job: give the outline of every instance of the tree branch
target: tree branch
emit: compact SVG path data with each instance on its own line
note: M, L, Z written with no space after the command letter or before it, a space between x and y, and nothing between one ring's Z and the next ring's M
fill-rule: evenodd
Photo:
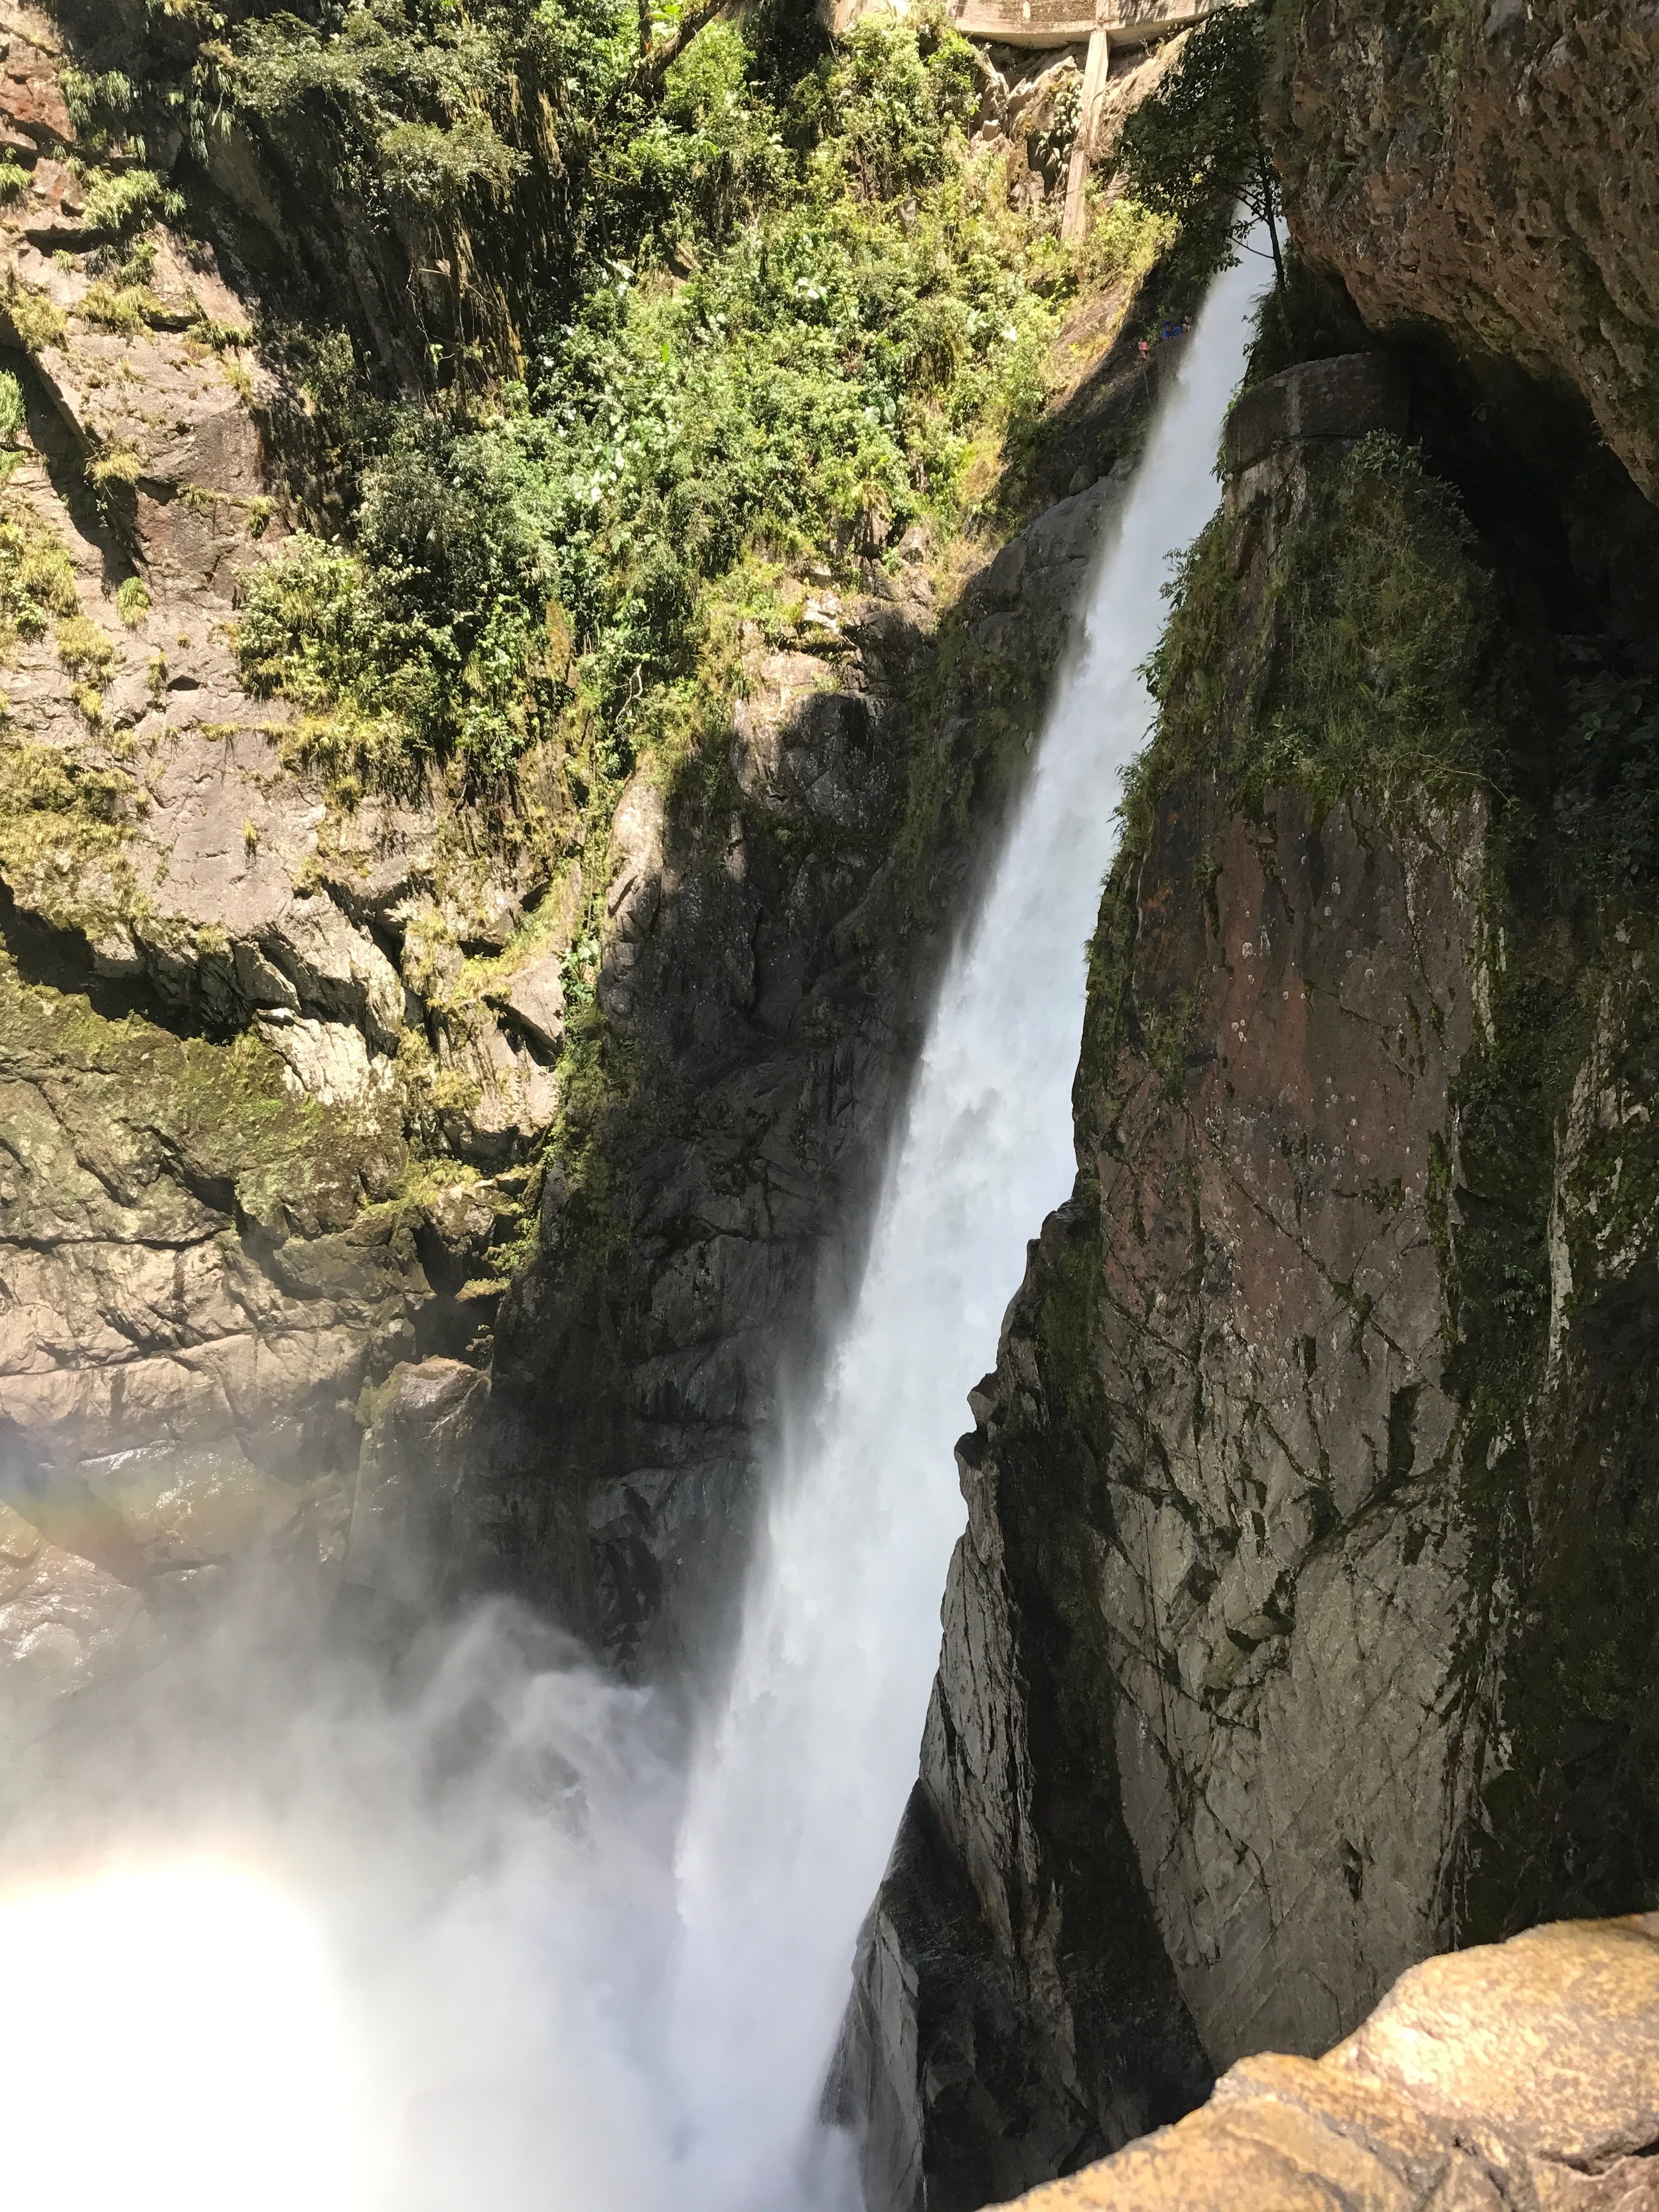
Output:
M731 0L701 0L701 4L692 7L669 37L641 54L629 81L629 88L641 88L659 80L669 66L706 26L731 4Z

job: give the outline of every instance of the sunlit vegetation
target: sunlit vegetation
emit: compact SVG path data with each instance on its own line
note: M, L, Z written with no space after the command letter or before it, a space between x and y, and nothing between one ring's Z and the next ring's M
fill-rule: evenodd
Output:
M1514 703L1512 656L1492 580L1479 563L1473 534L1451 489L1426 471L1414 450L1378 432L1311 471L1306 507L1281 532L1257 593L1246 599L1237 549L1247 521L1222 513L1200 536L1173 580L1170 623L1146 672L1160 711L1154 742L1131 776L1126 805L1139 835L1161 791L1189 774L1224 771L1251 805L1280 786L1304 789L1322 806L1358 792L1386 806L1421 793L1443 802L1464 797L1498 775Z
M422 757L450 757L492 774L577 714L599 732L593 772L612 779L653 743L694 741L714 690L729 683L720 615L805 558L881 559L917 520L955 526L969 465L1018 434L1044 404L1046 352L1090 264L1060 246L1053 212L1012 212L1001 156L969 151L977 100L967 46L938 18L865 26L837 52L768 9L702 28L658 83L641 70L633 0L568 9L422 10L410 4L347 8L327 30L280 15L245 25L199 65L190 92L198 133L235 111L274 132L329 123L354 182L373 203L488 228L507 221L525 173L526 87L545 98L563 171L564 262L523 321L512 374L448 374L421 404L379 402L345 334L311 346L301 367L319 414L357 454L355 502L336 538L301 534L252 580L240 616L246 679L302 706L312 752L342 772L372 778ZM1158 232L1139 210L1117 211L1109 249L1127 267Z

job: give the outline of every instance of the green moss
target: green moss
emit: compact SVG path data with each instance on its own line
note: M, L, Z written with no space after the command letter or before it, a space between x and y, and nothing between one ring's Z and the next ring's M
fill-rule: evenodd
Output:
M102 1018L82 996L22 984L10 963L0 956L0 1038L13 1066L38 1061L51 1066L58 1079L108 1082L115 1111L131 1125L149 1128L194 1188L272 1234L313 1234L347 1227L368 1197L378 1197L395 1185L404 1163L401 1142L338 1111L294 1096L283 1084L282 1063L261 1038L250 1033L226 1044L178 1036L132 1013L119 1021Z
M118 612L124 624L130 629L140 627L151 609L151 596L147 585L142 578L134 575L125 580L117 591L116 599Z
M1068 1231L1048 1273L1037 1318L1037 1337L1042 1357L1042 1374L1054 1413L1098 1437L1104 1420L1103 1396L1097 1361L1100 1254L1098 1194L1092 1183L1085 1183L1074 1201Z
M62 665L72 674L102 682L116 664L117 648L98 625L89 618L77 612L58 623L56 640L57 653Z
M1161 791L1187 775L1224 773L1252 807L1274 786L1302 788L1322 808L1340 797L1363 793L1387 813L1420 793L1443 804L1504 775L1514 708L1513 655L1491 580L1474 558L1472 535L1449 489L1427 474L1412 450L1376 433L1336 459L1310 459L1306 508L1276 534L1264 574L1253 571L1246 554L1254 517L1223 512L1201 535L1170 586L1171 617L1146 673L1160 710L1154 743L1128 780L1127 817L1140 835Z
M43 289L29 284L9 270L3 294L0 295L0 308L19 345L31 354L63 343L67 330L66 319Z
M27 428L27 410L21 386L16 376L9 371L0 370L0 446L9 447L16 445Z
M15 499L0 510L0 653L10 653L19 638L33 641L44 635L54 617L73 620L80 615L80 599L74 566L64 540L38 520L31 509Z
M79 312L88 322L125 336L135 336L165 319L168 310L146 283L118 285L101 281L92 285L80 305Z
M138 895L125 848L128 835L125 815L138 787L121 769L89 769L50 747L0 737L0 872L21 902L57 927L80 928L94 936L137 908Z

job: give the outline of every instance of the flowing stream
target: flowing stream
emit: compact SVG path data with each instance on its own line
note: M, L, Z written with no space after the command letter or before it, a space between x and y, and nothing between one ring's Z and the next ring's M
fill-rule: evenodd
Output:
M131 2210L283 2212L851 2212L859 2202L850 2146L817 2118L857 1936L911 1785L937 1650L939 1601L963 1516L952 1455L968 1385L989 1364L1030 1237L1073 1182L1070 1093L1082 1028L1085 950L1115 839L1116 787L1151 719L1136 668L1158 639L1169 554L1189 544L1215 503L1212 459L1261 280L1250 257L1214 287L1088 589L1082 629L983 905L949 966L877 1216L862 1283L817 1401L789 1420L749 1583L732 1678L683 1769L648 1694L621 1688L510 1607L434 1637L392 1680L248 1605L216 1623L43 1771L0 1784L7 1832L33 1839L32 1881L0 1896L0 2082L8 2116L0 2212L89 2212L119 2197Z

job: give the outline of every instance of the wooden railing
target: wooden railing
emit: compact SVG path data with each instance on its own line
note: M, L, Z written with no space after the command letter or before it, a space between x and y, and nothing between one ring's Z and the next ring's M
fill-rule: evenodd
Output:
M1085 193L1096 119L1109 76L1112 48L1139 46L1181 31L1237 0L1092 0L1086 13L1076 0L947 0L951 20L964 36L984 42L1038 49L1053 49L1087 42L1079 126L1068 169L1061 236L1071 240L1081 236L1086 225ZM872 7L881 4L905 13L905 0L818 0L819 15L838 36Z
M1182 29L1227 3L1229 0L1096 0L1093 5L1079 4L1079 0L949 0L951 20L963 34L979 40L1042 49L1087 42L1099 31L1111 46L1136 46ZM821 9L834 33L843 33L872 3L872 0L823 0Z

